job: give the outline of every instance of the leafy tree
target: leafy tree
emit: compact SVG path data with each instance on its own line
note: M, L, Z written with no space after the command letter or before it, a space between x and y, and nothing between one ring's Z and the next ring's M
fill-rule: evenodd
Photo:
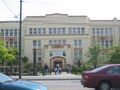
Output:
M118 47L113 47L110 52L109 55L109 63L114 64L120 64L120 46L116 46Z
M7 50L5 41L0 41L0 62L5 62L3 61L7 62L14 59L16 57L13 55L8 53L8 48Z
M17 64L18 58L19 58L18 55L19 53L17 49L13 47L9 47L8 49L8 53L14 56L14 58L11 58L8 62L9 65L16 64Z
M24 56L22 59L23 63L26 64L27 64L29 60L27 56Z
M95 68L98 66L98 65L102 57L102 51L101 53L102 49L96 42L93 42L90 48L89 49L88 53L87 51L87 56L89 59L88 63L94 66L92 67Z

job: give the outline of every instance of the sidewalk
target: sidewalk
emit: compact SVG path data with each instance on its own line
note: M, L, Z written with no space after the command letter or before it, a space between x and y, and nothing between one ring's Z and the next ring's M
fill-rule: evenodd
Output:
M22 76L22 79L25 80L80 80L81 79L81 75L68 74L65 72L61 73L63 74L55 75L53 72L51 75L47 75L43 76L42 75L38 76ZM10 76L13 78L17 79L20 77L18 76Z

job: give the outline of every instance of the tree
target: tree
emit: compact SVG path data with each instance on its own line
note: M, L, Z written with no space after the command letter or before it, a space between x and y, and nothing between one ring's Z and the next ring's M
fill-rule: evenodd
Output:
M118 47L113 47L110 52L109 55L109 63L114 64L120 64L120 46L116 46Z
M5 62L3 61L7 62L14 59L16 57L13 55L8 53L8 48L7 50L5 41L0 41L0 62Z
M9 65L16 64L17 64L17 61L19 57L18 58L19 53L17 49L13 47L9 47L8 49L8 53L14 56L14 58L11 58L8 62Z
M93 65L93 68L95 68L99 65L98 64L100 61L102 57L101 53L102 55L101 50L102 50L100 46L95 42L94 41L89 49L88 53L87 51L87 56L89 59L88 63L89 63Z

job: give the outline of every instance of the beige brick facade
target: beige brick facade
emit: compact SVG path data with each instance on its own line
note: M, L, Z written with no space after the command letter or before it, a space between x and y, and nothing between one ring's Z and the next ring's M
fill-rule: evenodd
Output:
M33 57L34 57L33 53L33 49L36 49L36 55L37 63L41 63L43 66L46 62L52 70L56 64L59 63L63 69L65 69L67 64L74 65L76 65L78 61L83 62L87 60L87 58L85 55L89 48L92 40L95 40L105 48L108 49L113 45L119 45L120 43L120 21L115 18L112 20L91 20L86 16L70 16L66 14L62 14L57 13L53 14L48 14L45 16L29 16L24 19L22 25L22 51L23 55L28 57L31 63L32 61L33 63ZM16 42L19 40L18 35L16 37L15 29L17 29L17 34L19 29L19 23L14 21L9 22L5 21L6 22L2 21L0 23L0 28L1 32L4 31L4 39L2 35L0 38L3 39L7 40L8 44L8 46L14 45L15 46L16 45L15 40ZM13 39L9 42L9 37ZM6 37L8 31L9 35L7 36ZM12 36L12 30L14 34ZM18 47L18 42L17 44L17 49ZM10 42L14 42L12 43L14 44L10 43Z

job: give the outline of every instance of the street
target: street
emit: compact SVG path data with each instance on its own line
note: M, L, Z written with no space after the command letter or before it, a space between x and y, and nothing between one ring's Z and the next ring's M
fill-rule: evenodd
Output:
M80 84L80 80L43 80L41 81L34 81L32 82L36 82L41 84L49 88L47 89L49 90L95 90L90 88L85 88Z

